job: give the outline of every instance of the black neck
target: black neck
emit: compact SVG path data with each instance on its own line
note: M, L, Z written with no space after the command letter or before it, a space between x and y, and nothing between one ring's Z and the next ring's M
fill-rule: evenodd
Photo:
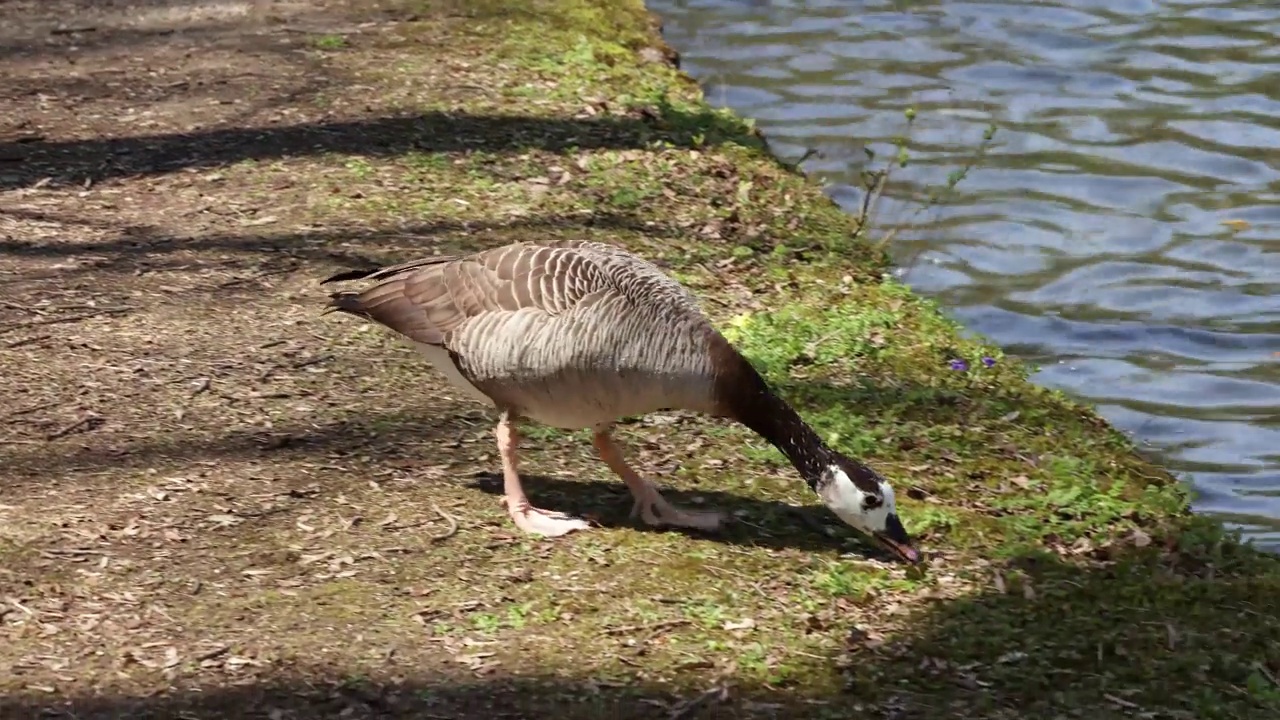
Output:
M778 396L744 359L745 370L738 376L738 383L728 403L735 419L766 439L783 453L811 487L815 487L824 469L832 463L831 452L819 436L784 399Z

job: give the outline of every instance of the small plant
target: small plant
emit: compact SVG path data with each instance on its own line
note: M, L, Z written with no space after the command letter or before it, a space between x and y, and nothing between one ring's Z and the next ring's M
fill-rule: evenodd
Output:
M1248 677L1246 681L1246 690L1260 705L1280 712L1280 683L1274 675L1259 665Z
M508 626L514 629L520 629L525 627L531 617L533 605L532 603L525 603L508 608L506 622Z
M829 563L825 568L815 573L812 580L815 588L831 596L860 599L868 595L885 582L887 576L880 571L869 572L863 568L855 568L843 563Z
M855 239L864 237L875 216L875 208L887 185L895 168L906 168L910 162L910 132L918 116L916 109L908 106L904 111L907 126L905 134L894 138L893 144L896 149L891 160L881 170L862 170L861 181L864 192L858 215L859 221ZM993 143L998 127L993 123L987 127L977 148L971 158L956 170L951 172L942 187L931 192L919 205L909 219L884 233L873 245L878 250L883 250L902 227L921 212L937 204L947 195L953 192L957 186L986 155ZM870 162L876 159L876 152L868 147L863 150Z
M472 623L476 630L487 633L491 633L500 629L503 624L501 619L495 615L488 613L480 613L472 616Z
M625 209L630 209L638 207L645 198L642 193L633 188L619 188L612 193L609 199L610 204L618 208Z
M740 648L737 663L742 670L758 675L763 674L768 670L768 650L759 643L750 643Z
M705 600L698 602L693 602L683 605L683 613L691 619L709 628L718 628L723 625L726 618L725 610L722 606L709 600Z
M323 50L338 50L347 47L348 43L345 37L334 34L330 34L317 37L313 41L313 45L317 48Z
M366 179L374 174L374 170L367 160L360 158L353 158L346 161L344 165L354 176L360 179Z
M913 534L922 536L943 533L960 525L960 520L955 513L943 508L928 506L916 510L910 515L909 530Z

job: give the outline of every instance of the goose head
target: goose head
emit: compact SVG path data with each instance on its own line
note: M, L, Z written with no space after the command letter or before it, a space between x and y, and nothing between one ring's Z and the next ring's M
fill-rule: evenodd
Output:
M870 536L896 556L910 563L917 563L922 559L898 517L894 490L888 481L866 465L831 450L828 464L821 467L816 478L806 478L827 507L844 522L857 530Z

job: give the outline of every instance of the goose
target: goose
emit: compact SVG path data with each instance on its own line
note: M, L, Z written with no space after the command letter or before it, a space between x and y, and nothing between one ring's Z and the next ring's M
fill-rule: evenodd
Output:
M727 518L719 512L692 511L669 503L653 482L640 476L628 463L612 432L618 420L665 410L680 409L736 420L778 448L825 505L844 523L872 537L899 558L915 564L920 558L898 516L893 486L873 469L830 448L711 323L693 295L656 265L614 245L571 238L546 242L521 241L464 255L438 255L377 268L339 272L320 284L360 280L377 281L363 290L331 292L323 314L342 312L382 325L410 342L460 393L497 411L495 434L504 477L503 502L514 526L529 534L554 537L591 527L585 520L532 505L522 486L518 461L518 421L530 421L568 430L590 429L598 457L624 481L634 500L631 513L650 525L717 531Z

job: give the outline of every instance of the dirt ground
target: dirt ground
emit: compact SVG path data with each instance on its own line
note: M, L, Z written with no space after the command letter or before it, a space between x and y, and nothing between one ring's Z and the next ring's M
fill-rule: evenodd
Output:
M584 666L567 677L555 624L607 606L618 582L590 569L608 567L608 547L590 539L558 545L518 536L499 507L492 419L474 406L457 403L404 347L357 324L320 317L325 292L316 282L335 270L446 249L485 246L513 239L519 223L493 228L345 213L337 199L362 197L341 180L326 181L337 155L393 156L407 149L447 150L462 136L436 134L398 112L396 92L366 84L359 72L415 52L473 19L455 7L425 5L428 23L400 5L338 2L4 1L0 33L0 393L0 668L0 711L7 717L596 717L606 710L627 717L688 717L715 697L673 695L670 675L614 682ZM626 491L589 453L589 444L552 442L532 431L525 444L531 492L546 505L592 514L606 526L630 527ZM689 621L668 615L662 579L630 575L627 584L650 585L652 615L600 612L584 656L652 642ZM465 69L454 68L439 94L469 93ZM655 667L706 668L685 648ZM658 541L649 564L681 552L678 539ZM427 67L417 81L427 88L450 69ZM412 48L393 31L417 20ZM334 61L333 48L359 48ZM271 163L266 182L253 175Z
M1073 543L1071 565L1029 560L992 572L995 560L938 546L927 582L845 539L787 468L722 423L663 413L620 430L638 468L673 488L673 500L719 506L741 520L718 538L649 531L630 520L627 490L593 455L585 437L527 427L522 453L533 501L593 519L600 528L551 542L520 536L501 509L492 416L455 396L404 344L351 318L324 316L322 278L337 270L492 245L541 233L585 235L689 256L707 237L749 243L801 227L798 194L772 166L748 180L707 147L721 120L635 110L574 80L574 72L609 78L616 48L583 57L573 39L558 58L486 60L499 23L549 6L544 2L377 2L0 0L0 562L0 717L403 718L1074 717L1056 709L1075 706L1097 717L1202 717L1144 711L1155 702L1194 708L1191 676L1232 697L1232 717L1267 717L1277 626L1261 598L1277 581L1214 541L1172 540L1150 567L1180 592L1147 598L1151 576L1119 571L1098 545ZM1011 392L980 406L943 390L900 392L889 448L931 492L910 490L941 538L971 515L1002 523L1019 511L1005 474L1025 488L1043 473L1092 484L1081 463L1035 466L1032 449L1087 441L1114 453L1111 437L1055 399L1010 412ZM748 290L720 251L682 266L719 312L769 304ZM1085 519L1026 531L1047 538L1141 516L1135 505L1086 505L1074 495L1053 500ZM994 450L997 460L964 458L933 440L922 418L949 418L944 442ZM936 626L894 644L920 607L966 597L930 615ZM1132 458L1105 466L1117 478L1148 473ZM962 565L998 588L976 596ZM1132 533L1130 546L1160 546L1161 537ZM786 189L750 206L768 182ZM906 335L914 353L944 353ZM653 139L680 135L682 143L652 149Z
M401 145L404 132L373 88L356 87L317 50L317 37L379 35L404 11L373 12L333 2L37 2L4 2L0 41L4 111L0 124L0 453L4 492L0 499L1 689L45 697L53 709L67 697L119 692L138 698L173 684L230 685L229 696L207 698L213 710L233 717L371 713L383 702L320 687L238 690L265 674L284 687L292 674L344 681L359 670L341 666L355 652L394 672L476 678L468 664L484 667L487 648L446 647L423 637L417 606L457 573L494 573L479 556L458 557L455 543L516 544L494 495L461 488L494 470L492 424L477 409L453 404L430 375L388 376L377 365L399 366L410 355L388 342L344 343L352 329L322 321L320 279L333 270L372 263L365 250L430 252L433 239L355 219L314 227L310 193L333 193L306 158L323 153ZM415 605L403 618L418 636L389 631L341 606L352 577L373 583L384 596L371 606ZM279 185L264 189L224 182L218 168L243 160L298 157ZM464 614L502 601L481 595L438 612ZM142 711L177 718L182 708L160 705ZM457 538L433 541L457 522ZM135 713L109 704L101 712Z

